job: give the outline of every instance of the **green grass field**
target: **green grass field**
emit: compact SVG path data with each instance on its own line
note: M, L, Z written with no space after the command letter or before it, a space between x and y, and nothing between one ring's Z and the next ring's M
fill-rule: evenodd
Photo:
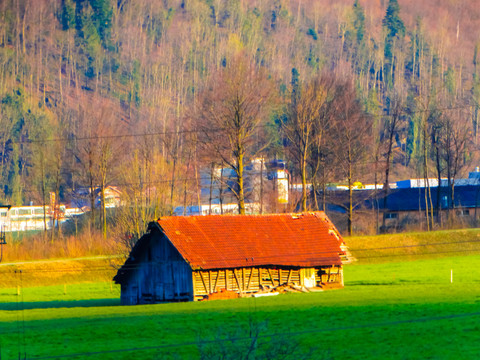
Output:
M1 359L50 359L57 358L82 359L344 359L480 359L480 255L425 259L418 257L416 261L393 262L377 264L354 263L345 267L346 288L318 293L280 295L276 297L124 307L119 306L119 289L105 282L22 288L17 296L18 288L0 288L0 331Z

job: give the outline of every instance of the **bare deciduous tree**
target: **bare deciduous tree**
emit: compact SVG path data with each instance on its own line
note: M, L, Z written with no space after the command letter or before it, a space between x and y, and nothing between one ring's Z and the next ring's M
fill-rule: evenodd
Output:
M199 101L197 112L197 121L196 125L199 132L199 141L205 151L212 156L219 158L236 172L236 186L231 188L238 201L238 209L240 214L245 214L245 162L260 150L261 146L255 136L267 116L272 98L272 88L271 83L263 69L250 62L241 54L228 61L225 67L220 69L219 73L211 79L210 84Z
M380 139L384 143L385 159L385 176L383 190L383 207L386 211L388 207L388 197L390 188L389 184L390 180L390 174L392 162L393 161L392 156L395 142L402 125L402 120L403 103L399 95L394 93L389 99L387 116L385 117L384 126L382 130L382 135ZM382 228L385 228L386 214L384 211L382 223Z
M281 125L288 142L288 148L293 157L298 164L302 183L302 211L307 211L307 170L308 164L311 159L314 144L319 145L322 143L322 138L324 123L325 105L328 99L329 81L326 77L318 76L304 87L297 96L296 100L291 103L288 119Z
M125 127L121 119L117 117L111 106L105 103L96 103L92 106L88 107L84 107L80 108L79 127L77 130L78 138L76 141L76 156L83 168L83 173L89 188L91 215L91 226L95 227L95 208L96 188L99 187L101 200L100 200L102 224L102 232L105 239L107 235L106 207L105 190L108 184L112 179L115 173L115 168L119 163L122 156L125 152L125 147L126 143L123 143L121 138L115 136L123 133L122 129Z
M346 179L349 193L348 199L348 232L350 236L353 232L353 188L354 182L364 164L367 153L368 147L371 143L371 122L368 116L364 112L358 99L353 85L349 80L337 83L331 106L330 117L331 128L330 135L330 140L335 149L336 161L341 176Z

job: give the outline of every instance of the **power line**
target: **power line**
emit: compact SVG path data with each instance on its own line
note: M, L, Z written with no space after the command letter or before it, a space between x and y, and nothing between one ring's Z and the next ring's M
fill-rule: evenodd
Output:
M77 137L58 138L46 139L33 139L11 140L9 144L24 144L37 143L60 142L68 142L92 140L110 139L129 138L172 135L187 134L193 133L194 134L209 132L210 133L227 131L229 128L210 128L208 131L196 129L185 130L187 129L178 130L130 134L106 135L85 136ZM418 113L433 112L429 109L424 109L426 110L403 111L398 114L386 114L370 115L373 117L391 117L401 115L410 115ZM434 109L436 111L441 111L465 109L472 108L472 105L464 105L460 106L456 106ZM257 128L267 128L276 126L273 124L265 124L261 125L258 125Z
M73 136L73 137L62 138L40 139L33 139L13 140L9 142L12 144L24 144L37 143L60 142L70 142L92 140L111 139L144 137L157 136L162 136L175 135L195 133L202 133L207 132L204 130L200 130L194 129L188 130L184 129L184 130L167 131L142 133L129 134L107 135L84 136L80 137ZM210 128L208 131L212 133L217 132L222 132L227 130L227 128ZM258 125L258 128L268 127L272 125Z
M13 141L10 143L17 144L42 143L55 142L70 142L91 140L112 139L136 137L162 136L183 134L190 133L196 133L201 132L198 130L180 130L176 131L156 132L145 133L129 134L97 136L72 137L70 138L63 138L41 139L29 139ZM209 131L216 132L224 131L219 128L217 129L213 128Z
M211 181L209 180L217 181L220 185L220 181L219 177L201 177L186 177L180 178L141 182L113 182L109 185L105 186L148 186L155 185L168 184L180 182L200 181ZM39 190L21 188L23 189L14 189L9 191L10 194L26 192L35 193L41 191ZM226 184L231 181L236 182L235 178L231 178L226 176L223 180L223 184ZM77 188L90 188L90 185L75 184ZM228 191L229 189L227 185L225 185L224 191ZM100 188L100 185L95 184L93 188ZM89 197L90 193L84 196ZM250 172L247 169L246 173Z

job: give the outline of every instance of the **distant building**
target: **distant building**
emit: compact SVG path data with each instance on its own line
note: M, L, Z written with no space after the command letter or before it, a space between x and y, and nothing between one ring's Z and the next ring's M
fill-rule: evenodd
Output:
M71 196L71 206L73 207L89 209L91 208L91 189L88 187L82 187L75 190ZM119 187L110 185L105 187L105 202L106 208L113 208L118 207L122 205L121 198L122 192ZM94 206L100 209L102 200L101 197L101 188L96 186L93 192L94 200Z
M104 191L105 195L105 207L108 208L112 208L119 207L121 204L121 196L122 192L120 190L117 186L112 186L108 185L110 186L106 186ZM102 204L101 189L102 188L96 188L95 191L95 207L100 208Z
M446 216L447 212L466 218L480 215L480 171L477 167L475 172L470 172L467 179L452 179L451 184L453 188L453 198L447 179L443 178L439 181L435 178L424 179L420 178L401 180L391 185L387 194L380 185L376 190L370 186L354 191L353 196L354 210L360 212L366 210L370 211L374 210L385 219L385 227L390 228L397 228L409 223L421 221L425 215L426 208L436 216ZM340 187L329 187L327 197L327 209L332 217L337 218L333 213L345 213L348 205L348 193Z
M267 209L267 193L275 193L275 201L279 204L287 204L289 200L289 174L286 169L284 161L278 159L267 161L262 158L256 158L245 166L244 182L245 202L245 209L247 214L255 214L263 212ZM237 175L234 170L229 167L217 167L209 169L202 169L200 179L200 204L190 205L186 207L180 205L174 209L173 215L200 215L219 214L238 213L238 200L236 196L237 188Z
M238 203L220 204L218 200L216 200L210 204L205 204L200 206L196 205L188 206L185 208L182 206L176 207L174 210L173 215L178 216L211 215L232 214L238 214ZM245 214L258 214L260 211L260 203L248 203L248 201L245 205Z
M0 208L0 227L6 232L40 231L45 230L45 225L47 230L51 229L54 221L55 221L55 225L66 221L76 212L80 209L68 209L68 212L64 205L59 205L56 209L55 220L50 206L31 206L14 206L9 209L5 208Z

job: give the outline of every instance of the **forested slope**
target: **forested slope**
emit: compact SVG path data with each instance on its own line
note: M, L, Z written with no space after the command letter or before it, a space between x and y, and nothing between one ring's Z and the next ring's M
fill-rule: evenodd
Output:
M50 191L64 199L77 188L116 185L126 188L127 201L143 209L135 216L145 219L171 210L175 205L197 204L200 170L213 164L228 164L229 156L224 149L216 152L201 145L210 119L205 110L212 105L212 94L228 94L229 76L244 64L268 81L269 96L246 87L244 91L263 98L265 111L255 113L259 121L250 122L251 137L256 143L240 151L231 151L232 165L238 173L238 154L243 153L242 162L254 155L287 159L291 172L301 181L322 185L333 182L375 181L380 184L399 176L433 177L446 176L453 179L466 171L477 156L478 105L480 98L478 71L480 12L474 0L458 1L365 0L361 1L309 0L290 1L274 0L162 0L3 0L0 4L0 112L1 200L17 205L30 202L46 203ZM311 143L298 148L303 139L287 138L294 124L304 130L311 126L291 119L320 117L324 113L321 124L312 124ZM304 109L314 108L310 100L301 98L310 91L319 104L317 113L308 115ZM341 154L337 142L343 150L349 145L360 150L353 156ZM347 143L343 139L352 131L362 136ZM209 130L216 131L223 127L217 124Z

